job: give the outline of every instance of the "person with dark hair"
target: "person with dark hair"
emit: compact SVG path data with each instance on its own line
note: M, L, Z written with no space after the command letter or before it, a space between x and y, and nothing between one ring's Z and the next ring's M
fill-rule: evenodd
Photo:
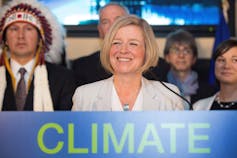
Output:
M84 85L77 88L73 97L73 111L136 111L159 110L183 110L183 103L180 97L175 94L180 92L177 87L168 83L161 84L160 82L148 80L141 75L151 67L157 65L159 55L157 43L152 28L145 20L133 15L129 15L127 16L123 16L117 19L106 35L103 43L100 58L102 65L105 69L113 74L113 76L107 79ZM175 92L176 93L171 92L170 89Z
M24 111L43 111L66 110L71 110L72 104L72 96L76 87L73 73L65 68L52 63L60 63L62 49L64 45L64 31L62 27L50 10L35 0L16 0L10 2L1 8L0 13L0 45L2 49L0 53L0 111Z
M235 39L230 39L225 41L218 45L213 56L213 59L215 63L215 76L217 81L219 85L220 90L217 93L210 97L197 101L193 106L194 110L237 110L237 40Z
M165 59L170 65L170 69L167 74L167 82L174 84L178 87L181 92L181 95L187 99L191 104L200 99L203 98L210 96L214 93L214 88L208 85L208 81L202 80L200 80L200 79L197 72L193 70L193 66L195 63L198 57L198 53L197 46L195 40L195 39L191 33L187 31L180 29L175 31L168 34L164 50L164 55ZM187 110L191 108L188 104L185 104L185 109Z

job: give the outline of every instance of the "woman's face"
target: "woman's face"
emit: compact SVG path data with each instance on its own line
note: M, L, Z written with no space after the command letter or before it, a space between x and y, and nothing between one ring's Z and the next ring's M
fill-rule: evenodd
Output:
M223 54L218 57L217 58L215 62L215 73L216 77L219 81L220 83L233 84L237 84L237 47L233 47Z
M169 52L165 57L166 61L171 65L171 67L174 71L183 72L187 72L191 71L191 69L192 65L196 62L196 58L193 54L192 50L189 45L185 44L180 44L176 43L174 44L173 44L169 51Z
M129 25L123 27L118 30L112 42L112 45L110 51L110 62L115 74L133 74L142 73L140 69L144 63L145 57L145 46L144 37L141 28L137 26L133 25Z

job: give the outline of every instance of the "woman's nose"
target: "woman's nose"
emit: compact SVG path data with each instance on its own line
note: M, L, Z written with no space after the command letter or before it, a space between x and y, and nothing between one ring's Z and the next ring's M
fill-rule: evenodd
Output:
M122 43L120 52L123 53L127 53L128 52L128 48L127 44L123 44Z

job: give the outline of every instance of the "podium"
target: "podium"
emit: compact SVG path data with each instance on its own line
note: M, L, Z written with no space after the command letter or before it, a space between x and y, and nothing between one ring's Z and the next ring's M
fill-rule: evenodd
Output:
M149 158L153 157L166 158L221 158L225 157L232 158L237 158L237 111L177 111L157 112L154 111L150 112L0 112L0 155L4 158L26 158L30 157L39 158L45 157L72 158L112 158L126 158L130 157L135 158Z

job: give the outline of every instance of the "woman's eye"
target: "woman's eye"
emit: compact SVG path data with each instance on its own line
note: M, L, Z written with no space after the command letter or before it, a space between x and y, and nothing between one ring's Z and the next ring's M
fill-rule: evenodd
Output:
M237 59L235 58L233 59L232 60L233 63L237 63Z
M221 62L221 63L225 62L225 60L221 58L219 58L218 57L217 62Z
M112 45L118 45L122 43L118 41L114 41L113 43L112 41Z
M130 43L130 45L135 46L139 45L136 43Z

